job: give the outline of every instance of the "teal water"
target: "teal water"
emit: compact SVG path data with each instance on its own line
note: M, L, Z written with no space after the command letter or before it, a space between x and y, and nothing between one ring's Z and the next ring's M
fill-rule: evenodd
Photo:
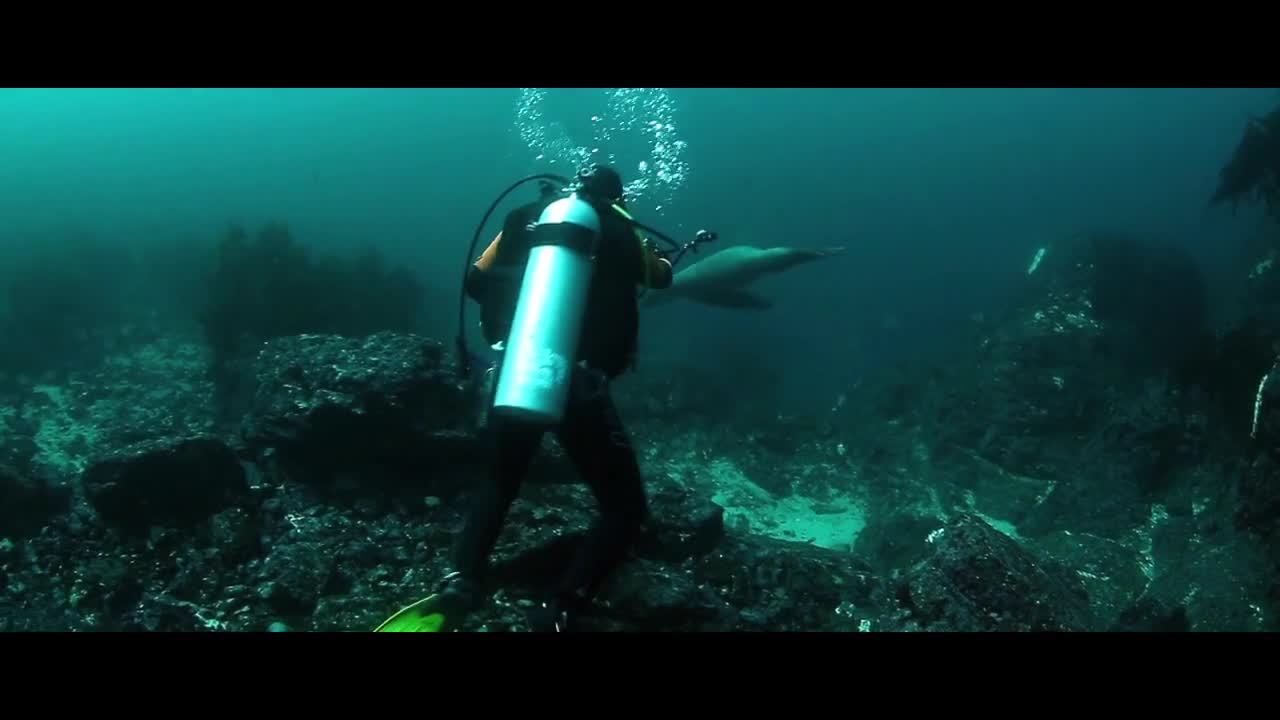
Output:
M680 143L680 182L654 185L637 205L641 217L682 238L703 226L719 230L725 243L847 245L849 256L769 282L778 307L766 314L742 314L683 304L657 309L646 318L643 341L649 363L676 359L716 367L749 359L785 372L789 394L799 405L823 404L872 367L939 348L965 329L969 316L996 307L1043 243L1080 230L1108 226L1160 237L1191 249L1217 287L1228 285L1240 249L1257 227L1257 213L1204 206L1248 116L1268 111L1280 98L1272 89L684 89L633 94L620 106L601 90L550 89L539 107L538 129L590 152L602 124L613 128L602 153L617 152L623 171L638 174L638 161L655 162L646 126L659 116L677 129L666 140ZM287 221L302 242L327 248L372 244L413 267L435 288L440 332L451 332L458 279L474 224L497 192L523 173L566 167L529 145L528 96L517 89L0 89L0 258L73 233L86 233L126 248L138 243L172 243L178 249L212 241L227 222Z

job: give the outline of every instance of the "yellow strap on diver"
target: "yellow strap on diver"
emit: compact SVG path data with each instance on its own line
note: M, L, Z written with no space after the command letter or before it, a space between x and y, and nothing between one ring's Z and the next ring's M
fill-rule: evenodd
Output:
M650 266L648 259L645 255L649 248L645 236L639 228L633 226L633 230L636 237L640 244L642 252L642 263L644 270L644 280L645 287L651 286L651 277ZM612 208L621 215L628 220L633 220L632 216L623 208L616 204L612 204Z

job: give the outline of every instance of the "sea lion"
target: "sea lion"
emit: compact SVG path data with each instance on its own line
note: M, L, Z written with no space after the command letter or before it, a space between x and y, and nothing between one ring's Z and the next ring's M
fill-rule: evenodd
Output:
M744 244L724 249L676 273L670 288L647 293L643 305L647 307L660 305L681 298L708 305L726 308L763 310L772 307L772 300L752 292L745 288L763 275L780 273L799 265L843 254L846 248L840 247L809 249L786 247L760 248Z

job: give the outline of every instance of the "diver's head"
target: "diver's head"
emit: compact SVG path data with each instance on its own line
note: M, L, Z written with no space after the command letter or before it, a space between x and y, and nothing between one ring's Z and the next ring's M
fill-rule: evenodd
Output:
M620 205L624 204L623 196L624 192L623 184L620 174L611 167L594 164L578 172L578 179L581 192Z

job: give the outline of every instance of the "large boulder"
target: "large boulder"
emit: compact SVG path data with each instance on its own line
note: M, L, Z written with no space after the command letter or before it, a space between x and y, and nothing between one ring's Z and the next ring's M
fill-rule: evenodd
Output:
M988 420L952 428L951 436L1018 471L1031 470L1043 457L1038 447L1045 437L1087 432L1114 408L1108 392L1140 387L1143 381L1171 374L1178 377L1207 337L1205 291L1195 263L1182 251L1116 234L1086 233L1040 249L1028 271L1027 281L1009 310L981 330L978 339L973 409Z
M177 441L160 441L107 455L92 463L81 478L87 500L105 524L133 533L142 532L152 526L189 527L205 521L224 508L248 503L251 496L245 470L236 454L223 442L215 438L193 438Z
M1071 573L1055 564L1039 559L1011 539L973 515L961 515L934 533L931 539L935 549L932 555L915 566L898 585L896 596L914 624L929 631L1083 631L1092 629L1094 621L1090 611L1088 592Z
M444 344L409 334L379 333L362 338L313 335L288 336L265 343L256 360L257 385L252 408L242 424L242 439L252 454L268 466L282 470L291 480L316 487L362 493L389 491L449 496L466 487L488 466L489 450L475 426L479 407L475 383L458 376Z
M212 388L204 377L204 358L198 346L169 337L111 355L99 366L76 372L56 383L29 384L10 400L16 411L6 421L4 407L0 407L0 450L17 468L29 467L31 472L58 484L70 484L95 461L111 455L124 456L146 452L158 442L175 442L187 438L219 436L210 407Z
M1146 516L1146 505L1169 490L1179 468L1198 461L1205 452L1206 401L1190 388L1207 339L1205 290L1196 265L1182 250L1113 233L1085 233L1040 249L1028 270L1027 280L1009 308L979 328L973 365L959 368L948 384L953 388L933 403L935 445L943 453L959 449L989 461L1005 476L1031 478L1050 490L1019 510L1026 519L1018 528L1030 536L1074 529L1112 538L1122 535Z

